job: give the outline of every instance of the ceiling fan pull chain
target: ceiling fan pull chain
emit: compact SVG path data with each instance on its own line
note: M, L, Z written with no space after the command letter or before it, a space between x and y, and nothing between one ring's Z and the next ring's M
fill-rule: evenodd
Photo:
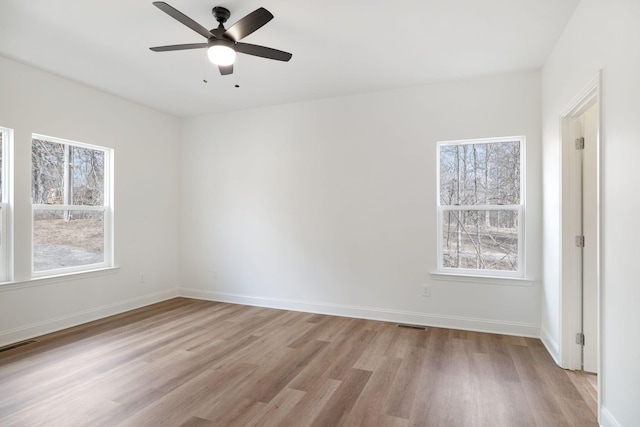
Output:
M204 71L204 76L203 81L205 84L208 83L207 76L207 69L208 57L205 52L204 59L204 64L203 62Z
M239 88L239 62L240 62L236 56L235 69L235 79L236 81L234 86L235 88Z

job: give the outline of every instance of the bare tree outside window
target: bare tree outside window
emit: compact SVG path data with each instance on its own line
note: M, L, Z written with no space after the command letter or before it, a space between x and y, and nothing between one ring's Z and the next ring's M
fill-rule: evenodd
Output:
M522 272L521 244L523 213L521 178L523 138L500 138L495 140L459 141L439 144L439 230L441 238L440 267L444 269L509 272Z
M97 150L34 139L32 143L32 198L34 204L54 204L99 206L104 204L104 152Z

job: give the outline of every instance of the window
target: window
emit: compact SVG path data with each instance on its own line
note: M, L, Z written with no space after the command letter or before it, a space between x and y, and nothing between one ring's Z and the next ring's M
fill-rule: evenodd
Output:
M10 152L12 133L10 129L0 127L0 281L5 281L10 280L11 276L10 269L10 231L11 227L9 198L10 186Z
M32 197L33 219L33 270L34 276L48 275L107 267L112 265L112 225L110 171L110 149L38 135L32 135Z
M438 271L444 273L490 276L524 277L524 199L522 178L524 174L524 137L487 139L444 142L438 143Z

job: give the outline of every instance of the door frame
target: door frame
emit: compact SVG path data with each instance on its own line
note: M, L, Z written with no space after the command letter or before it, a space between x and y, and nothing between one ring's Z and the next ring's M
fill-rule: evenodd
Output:
M582 332L582 251L576 251L575 240L577 233L575 229L575 218L581 214L582 207L577 205L573 195L575 191L582 191L581 184L572 174L575 169L575 142L573 137L572 120L580 116L597 102L596 175L596 245L597 331L598 408L601 406L603 366L603 326L602 322L603 292L602 284L601 207L601 147L603 138L602 117L603 112L602 91L602 70L600 70L566 108L561 114L561 182L560 186L561 196L561 251L560 276L561 280L560 299L560 356L561 366L566 369L582 370L582 346L576 343L576 333Z

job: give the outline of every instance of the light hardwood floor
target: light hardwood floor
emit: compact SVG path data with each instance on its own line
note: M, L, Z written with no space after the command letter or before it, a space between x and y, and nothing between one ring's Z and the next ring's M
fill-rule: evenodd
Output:
M405 329L389 323L178 298L38 338L36 342L0 353L0 426L245 426L493 426L596 426L595 397L589 376L558 369L539 340L435 328L424 330Z

